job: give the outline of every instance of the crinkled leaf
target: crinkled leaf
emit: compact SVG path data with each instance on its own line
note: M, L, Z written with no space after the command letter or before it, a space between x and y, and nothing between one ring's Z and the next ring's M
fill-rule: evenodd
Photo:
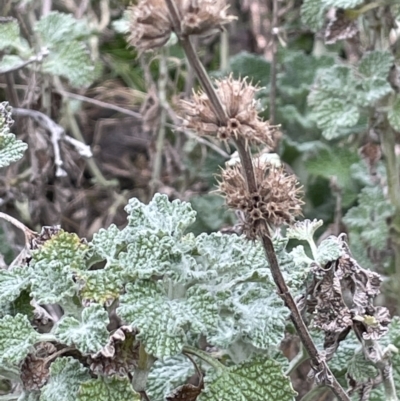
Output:
M0 51L8 47L12 47L17 46L20 42L20 29L17 20L13 19L9 21L0 22L0 39L1 37L0 46Z
M77 20L70 14L61 13L56 11L53 11L40 19L35 25L34 29L40 36L43 43L48 46L62 46L66 42L72 41L87 36L89 32L88 26L84 20Z
M236 318L236 324L244 342L248 342L257 348L264 349L269 349L278 347L284 336L286 321L288 315L288 311L283 302L275 293L271 294L270 287L262 288L262 285L248 284L247 283L235 288L232 302L234 303L234 311Z
M130 19L131 11L129 8L128 10L124 10L123 15L120 19L113 21L111 25L116 32L125 35L129 33L130 23Z
M387 79L380 77L365 78L360 84L359 88L359 92L357 94L357 99L359 104L365 107L372 105L387 95L393 92L393 90Z
M40 395L41 395L40 391L33 391L29 392L23 392L17 401L39 401L40 399Z
M64 298L73 296L76 292L78 288L73 279L74 272L86 269L85 256L88 246L82 243L77 235L60 230L60 232L51 237L39 250L33 252L31 267L31 289L33 297L40 303L57 303Z
M16 55L4 55L0 62L0 72L4 73L5 72L11 69L17 68L17 67L21 66L24 62L25 61L18 56Z
M379 373L375 366L371 362L366 359L364 354L362 350L358 350L353 356L348 365L348 373L352 378L358 382L364 382L371 378L378 377Z
M190 360L182 355L178 355L171 358L166 358L163 360L157 360L153 365L148 376L146 391L149 398L153 401L164 401L169 394L177 387L185 383L187 379L192 376L195 372L194 366Z
M77 360L71 357L58 357L50 366L50 378L47 384L42 388L40 401L76 401L76 399L79 387L82 383L90 378L88 370Z
M9 134L0 133L0 168L6 167L12 163L17 161L22 158L24 153L27 148L27 144L17 139L14 134L9 133Z
M394 102L388 113L388 118L389 122L393 129L397 130L395 131L400 131L400 95L397 94Z
M105 377L100 377L100 378L87 381L81 384L77 398L73 401L139 401L140 397L133 389L128 379L116 377L109 378Z
M345 216L343 220L346 225L352 230L358 231L363 242L367 245L379 250L385 249L387 245L387 240L389 233L389 228L386 220L392 215L394 211L393 207L388 200L385 199L381 187L364 187L358 197L358 205L350 209Z
M282 373L281 366L275 361L262 357L257 357L252 360L241 364L224 369L218 369L205 376L205 388L199 396L198 401L230 401L234 400L241 401L245 401L249 400L256 401L293 401L296 394L292 387L290 380Z
M72 40L57 46L56 46L42 64L42 71L51 74L61 76L69 80L70 84L75 87L85 87L91 84L96 77L94 65L90 57L89 51L85 44L81 42Z
M28 354L31 348L39 338L40 336L32 327L27 317L18 313L16 316L6 316L0 319L0 366L2 363L11 364L17 364L23 360Z
M94 304L83 309L81 318L81 322L71 316L64 316L56 328L55 334L60 341L70 346L74 345L83 353L96 353L107 343L109 336L107 328L109 321L108 314L102 306Z
M124 270L124 272L134 279L149 279L154 275L161 276L165 274L171 267L173 253L177 253L174 251L175 240L168 236L160 238L154 234L143 233L138 234L134 242L128 245L127 252L124 252L119 255L119 264Z
M0 269L0 308L4 308L9 302L12 302L17 299L23 289L24 290L29 284L29 275L27 269L21 268L15 268L12 270L6 270Z
M315 32L322 28L324 21L324 16L326 9L324 5L322 0L304 0L304 1L301 7L301 16L302 22L310 28Z
M315 219L313 221L306 219L307 220L297 222L292 226L288 228L286 234L287 238L300 240L307 241L313 241L314 235L318 228L319 228L323 225L323 221Z
M380 77L384 79L388 76L390 70L394 62L394 58L391 52L387 51L373 51L365 53L360 61L358 68L359 73L366 77Z
M128 214L129 225L124 231L126 235L133 235L137 232L145 230L158 235L168 235L180 237L184 232L195 220L196 211L193 211L189 203L176 200L169 203L168 196L160 194L155 194L152 200L148 205L144 205L136 198L130 199L128 205L124 208Z
M322 241L317 250L316 260L321 266L325 266L329 262L335 261L342 255L342 251L341 246L336 237L328 238Z
M161 358L176 355L186 342L186 336L189 326L192 333L197 334L205 333L215 325L217 320L217 307L215 301L207 291L200 289L192 289L187 293L188 299L168 299L160 283L141 281L137 282L126 286L126 293L121 298L117 314L129 324L139 329L139 337L142 339L148 353Z
M120 235L120 231L116 225L112 224L106 229L101 229L93 235L93 238L90 244L93 251L102 258L106 260L108 264L110 264L117 260L117 256L122 247L123 241Z
M103 269L82 271L76 272L76 278L80 287L80 295L83 300L97 302L101 304L109 303L119 297L120 292L122 291L124 282L123 273L119 266L113 266Z
M287 278L286 280L287 284L290 288L294 295L303 290L304 284L311 269L311 265L314 261L306 255L305 251L303 246L299 245L300 246L294 247L290 253L295 263L295 267Z
M333 98L327 98L313 108L313 116L319 127L323 129L323 134L326 139L331 140L338 136L339 129L345 127L351 127L357 124L360 116L357 105L350 103L347 99Z
M13 124L12 113L12 109L7 102L1 102L0 105L0 168L5 167L14 162L20 159L27 148L27 144L17 139L14 134L10 133L10 128Z

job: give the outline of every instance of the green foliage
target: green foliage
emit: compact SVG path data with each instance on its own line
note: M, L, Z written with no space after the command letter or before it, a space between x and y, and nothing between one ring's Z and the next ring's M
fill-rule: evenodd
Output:
M11 302L17 299L23 289L27 287L29 283L29 276L26 269L22 268L16 268L12 270L6 270L0 269L0 308L4 308Z
M102 378L94 379L84 382L80 387L76 401L90 401L94 400L103 401L140 401L140 395L135 393L128 379L124 378L112 377L114 378Z
M400 95L397 94L395 98L394 102L391 108L388 113L388 118L389 122L393 129L397 130L395 131L400 131Z
M11 111L11 108L8 104L8 102L1 102L0 105L0 168L5 167L14 162L20 159L27 148L27 145L23 142L17 139L14 134L10 133L10 128L13 123Z
M389 228L386 222L389 217L393 214L394 210L393 206L384 197L381 188L377 187L364 187L358 198L358 205L349 210L345 216L344 221L351 231L357 233L364 246L368 246L378 250L382 250L386 248L389 232ZM350 233L350 240L352 238Z
M55 360L50 367L50 377L48 383L43 388L41 392L40 401L75 401L77 398L78 391L82 383L90 379L89 371L77 360L71 357L62 357Z
M264 358L256 358L250 362L246 362L233 367L221 369L217 369L205 377L206 387L199 397L199 401L209 401L218 399L224 401L235 399L239 400L270 401L281 400L279 401L293 400L296 394L293 389L289 379L282 374L280 365L274 361Z
M87 251L88 245L82 244L76 234L67 233L62 230L50 239L38 250L33 252L32 262L29 268L31 273L31 288L32 294L39 303L58 303L63 299L73 297L77 290L77 286L74 280L74 273L86 269L84 257Z
M149 373L146 393L152 401L164 401L169 394L176 388L185 383L187 378L191 377L195 372L194 366L189 359L182 355L176 355L178 356L162 359L164 360L157 360L152 367Z
M107 330L107 326L109 323L108 313L99 305L93 304L86 308L82 312L82 316L80 321L73 317L69 316L65 316L58 324L54 333L61 342L68 345L74 345L84 354L98 352L107 343L109 335Z
M32 347L39 338L39 334L35 332L26 316L19 314L15 316L8 315L0 319L0 365L7 364L5 365L19 364L27 355Z

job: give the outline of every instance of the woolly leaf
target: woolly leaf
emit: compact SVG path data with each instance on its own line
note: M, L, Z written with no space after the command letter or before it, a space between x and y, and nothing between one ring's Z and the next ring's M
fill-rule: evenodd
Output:
M124 283L122 270L117 265L103 269L76 272L76 278L80 287L80 294L82 299L88 301L93 301L102 304L108 304L118 297L123 288Z
M365 357L364 353L359 349L353 356L348 365L348 373L350 377L358 382L366 382L368 379L378 377L379 373L375 366L369 361Z
M29 275L26 269L22 268L15 268L12 270L6 270L0 269L0 308L4 308L9 302L12 302L17 299L23 289L25 289L29 284Z
M177 250L173 251L175 243L172 237L166 236L160 239L157 235L145 233L141 233L136 236L134 243L129 244L126 252L121 253L119 257L119 264L131 278L148 279L155 275L160 276L165 274L171 267L171 257Z
M4 21L0 22L0 35L1 39L0 44L0 51L8 47L12 47L17 46L20 42L20 29L17 20L12 19L9 21Z
M186 382L187 378L191 377L195 372L192 362L182 355L178 355L171 358L166 358L163 360L157 360L153 365L148 376L146 387L146 392L149 398L153 401L164 401L169 394L176 388Z
M324 21L324 14L326 10L322 0L304 0L304 1L301 7L301 16L302 22L315 32L322 28Z
M350 209L345 216L343 220L346 225L352 230L359 232L361 240L367 245L372 247L378 250L382 250L386 249L389 232L389 228L386 221L394 212L393 206L384 197L381 188L377 187L364 187L358 197L358 205Z
M85 381L90 379L90 375L87 369L77 360L71 357L58 357L50 366L50 377L48 383L42 388L40 401L76 401L79 387Z
M93 235L93 238L90 244L92 250L103 259L107 260L107 263L110 264L117 260L117 256L124 241L120 237L120 231L116 225L112 224L106 229L101 229Z
M389 122L393 129L397 130L395 131L400 131L400 95L397 94L394 102L388 113L388 118Z
M33 391L29 392L23 392L17 401L39 401L40 399L40 391Z
M25 61L18 56L14 55L4 55L0 62L0 72L4 73L5 72L9 70L17 67L23 64L24 62Z
M168 299L161 285L153 282L141 281L126 286L126 293L121 298L117 314L129 324L139 329L139 338L142 339L148 353L161 358L176 355L186 342L186 333L189 327L192 333L197 334L205 333L216 325L217 315L217 305L207 291L200 289L190 289L187 294L188 299Z
M337 260L342 254L341 247L336 238L327 238L321 242L321 243L318 247L317 251L316 260L321 266L325 266L329 262Z
M292 226L288 228L286 234L288 239L294 239L306 241L313 241L314 235L318 228L319 228L323 225L323 221L315 219L312 221L308 219L303 221L297 222Z
M35 25L34 29L39 35L44 44L50 47L62 45L66 42L72 41L87 36L89 32L86 22L83 20L77 20L70 14L61 13L56 11L53 11L40 19Z
M0 319L0 365L4 363L7 364L18 364L26 357L33 346L40 336L32 327L27 317L18 313L16 316L12 316L8 315Z
M179 237L183 234L187 227L194 223L196 212L193 211L189 203L176 200L169 202L167 195L155 194L152 200L148 205L144 205L136 198L130 199L128 205L124 208L129 215L128 217L129 225L123 232L127 236L133 235L142 231L148 231L158 235L169 235Z
M97 352L107 343L109 336L107 329L109 322L108 314L102 306L94 304L83 309L82 314L81 321L79 321L73 317L65 315L56 328L55 334L61 342L70 346L74 345L84 354Z
M27 144L17 139L14 134L10 133L10 128L13 124L11 108L8 104L8 102L1 102L0 105L0 168L6 167L13 162L18 161L23 155L23 154L27 148ZM0 26L2 25L0 22Z
M356 351L360 346L360 344L353 332L351 332L344 341L341 341L338 348L329 362L329 366L332 370L334 374L340 376L344 376L347 371L348 366ZM322 344L320 349L323 349Z
M234 290L233 300L236 319L236 325L241 336L244 342L248 342L257 348L264 349L277 348L283 339L285 330L286 323L289 313L283 302L275 293L271 293L270 287L263 288L260 284L256 285L252 283L248 284L237 286Z
M365 107L372 105L379 100L393 91L390 84L385 78L377 77L373 77L362 80L359 87L360 91L357 95L357 99L359 104Z
M313 112L313 116L319 127L323 129L323 134L326 139L330 140L336 138L340 133L340 128L349 127L356 125L360 117L357 105L349 103L347 99L333 98L327 98L319 104L314 104Z
M32 273L31 288L32 294L38 303L57 303L64 298L73 296L77 290L77 286L73 279L74 272L86 269L85 256L88 246L82 243L77 235L60 230L60 232L51 237L39 250L33 252L32 260L30 269Z
M111 378L101 377L99 378L90 380L81 384L76 401L94 401L92 400L101 401L140 401L140 396L136 393L135 393L128 379L124 378L113 377Z
M205 377L205 388L199 396L198 401L227 401L238 400L242 401L246 400L259 401L294 401L296 393L293 389L289 379L283 375L280 365L276 362L265 357L257 357L250 361L224 369L223 368L215 370Z
M54 48L46 59L42 62L42 71L51 74L61 76L69 80L70 84L75 87L85 87L91 84L96 77L95 68L91 60L89 52L84 43L72 40L58 47L58 46Z
M377 77L386 78L394 62L394 58L392 54L388 51L374 51L365 53L360 61L358 68L359 73L366 77Z

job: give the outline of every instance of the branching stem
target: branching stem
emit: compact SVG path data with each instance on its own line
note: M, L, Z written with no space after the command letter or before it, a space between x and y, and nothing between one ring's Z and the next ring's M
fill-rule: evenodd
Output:
M350 401L350 399L340 384L333 375L327 364L320 355L311 337L293 298L287 286L279 266L276 254L271 239L269 235L264 235L261 239L272 274L280 295L291 312L291 319L302 342L310 357L313 367L318 373L327 379L323 383L330 387L340 401ZM166 0L166 1L175 31L185 52L189 62L192 66L203 88L209 99L215 114L221 123L228 120L228 115L217 94L206 71L192 45L189 37L181 35L180 26L181 17L173 0ZM244 140L238 138L236 145L239 153L249 192L252 193L256 192L257 186L254 174L253 165L250 151L246 145ZM186 352L191 353L190 350L185 350ZM268 232L267 226L265 232Z

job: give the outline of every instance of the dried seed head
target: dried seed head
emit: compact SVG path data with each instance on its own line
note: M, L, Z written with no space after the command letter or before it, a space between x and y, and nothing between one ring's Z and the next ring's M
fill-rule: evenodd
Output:
M130 27L131 34L129 38L130 44L143 51L161 47L167 42L173 29L172 21L169 15L169 11L165 0L139 0L139 4L131 8ZM227 15L227 9L226 0L179 0L175 3L181 19L182 17L179 35L207 35L216 30L220 30L222 26L232 21L235 17Z
M283 224L290 224L294 222L295 217L301 214L301 207L303 203L299 197L301 190L294 175L288 175L284 173L283 169L268 163L261 164L257 163L254 167L256 181L258 189L257 192L250 194L247 190L246 182L241 170L241 165L236 165L228 168L222 171L219 186L219 191L225 195L227 204L231 209L241 210L244 215L244 231L249 238L254 238L259 234L264 234L265 223L274 226L279 226Z
M170 20L167 6L164 0L140 0L138 4L130 9L130 30L129 43L140 50L149 50L154 48L161 47L168 41L172 30L172 25Z
M211 33L215 30L220 30L222 26L230 22L235 19L235 17L227 15L227 9L230 7L226 5L226 0L180 0L177 2L179 11L182 16L181 29L181 33L184 35L196 34L197 35L202 35Z
M270 148L274 148L276 127L271 127L267 121L262 121L259 117L257 111L257 103L254 97L257 88L248 83L245 79L236 80L231 76L216 82L216 91L229 118L226 122L220 122L214 112L210 101L204 92L195 93L191 101L180 101L181 115L187 128L195 130L201 135L210 135L215 136L219 139L225 141L231 138L236 138L241 137L246 140L246 143L262 143Z

